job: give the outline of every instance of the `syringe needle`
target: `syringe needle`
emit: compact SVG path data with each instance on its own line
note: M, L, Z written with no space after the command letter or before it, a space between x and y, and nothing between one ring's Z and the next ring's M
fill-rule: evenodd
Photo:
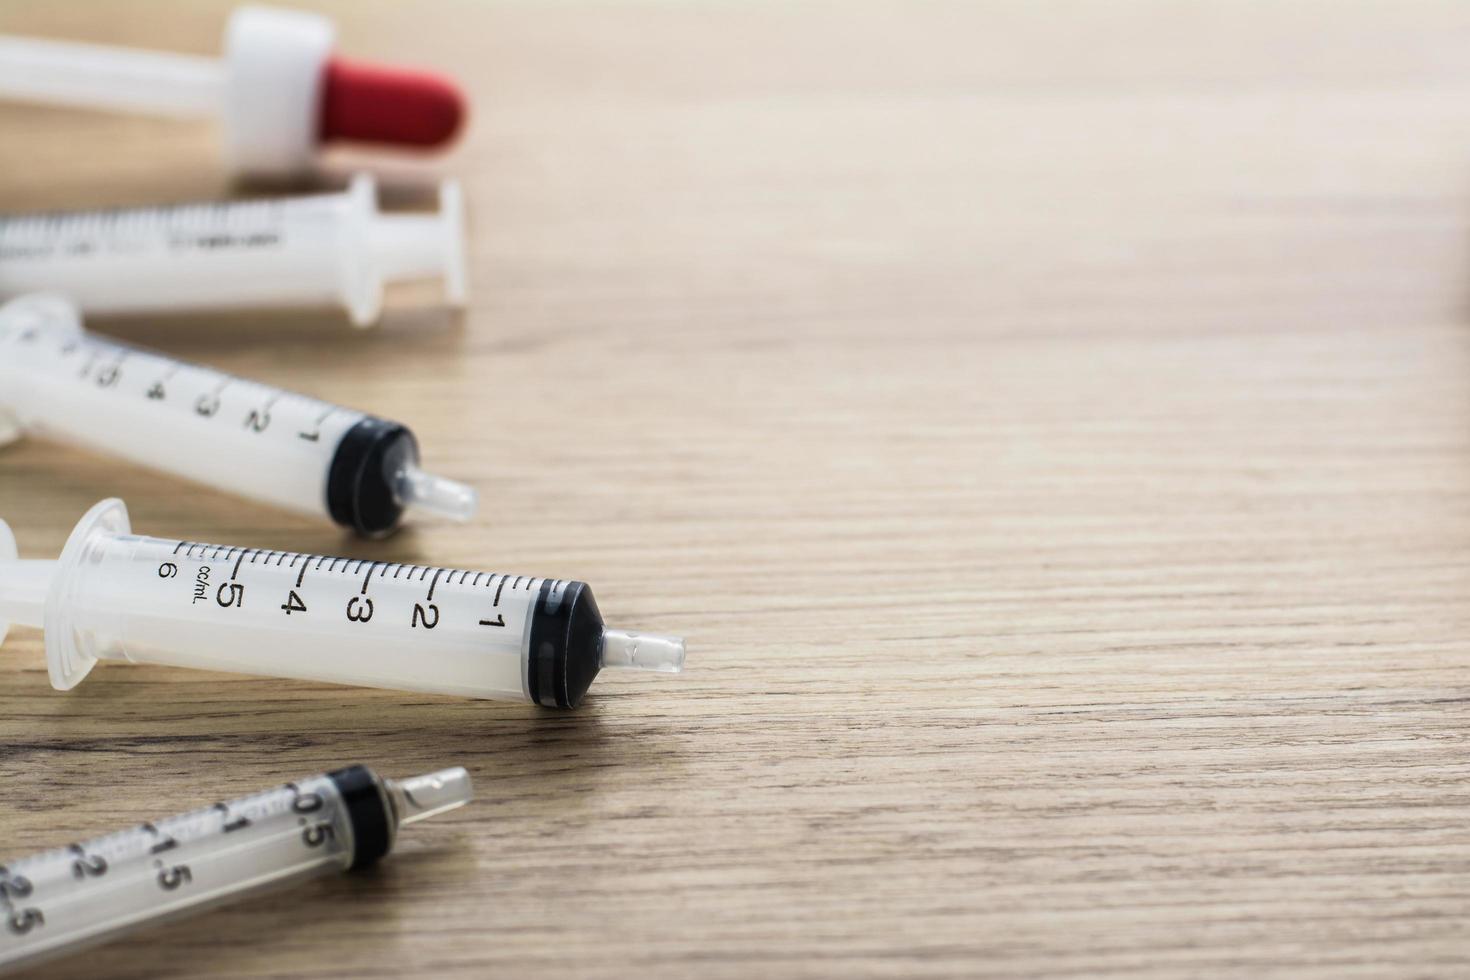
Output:
M609 668L619 668L671 673L682 672L685 656L685 644L683 638L663 635L640 633L606 628L603 632L601 666Z
M398 501L405 507L413 507L460 522L468 521L474 516L478 503L478 493L474 488L462 483L428 473L413 464L409 464L397 474L395 489Z

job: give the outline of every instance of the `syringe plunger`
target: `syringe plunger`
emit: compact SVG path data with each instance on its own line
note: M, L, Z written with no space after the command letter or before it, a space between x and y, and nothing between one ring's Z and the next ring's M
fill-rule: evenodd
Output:
M9 625L14 624L39 628L43 622L45 604L50 582L55 572L56 561L18 561L15 538L8 524L0 519L0 642L4 641Z

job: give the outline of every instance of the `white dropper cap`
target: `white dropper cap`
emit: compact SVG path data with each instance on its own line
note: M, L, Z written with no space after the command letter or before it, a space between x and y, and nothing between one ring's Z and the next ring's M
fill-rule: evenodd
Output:
M286 176L308 171L323 139L336 137L421 146L442 144L457 130L462 109L457 92L438 79L428 86L428 102L415 102L420 121L430 120L431 133L322 132L334 88L341 97L343 81L332 82L336 29L328 18L308 12L247 5L235 9L226 26L222 58L0 35L0 97L179 118L214 118L220 122L228 162L237 173ZM411 89L424 96L421 72L400 73ZM356 91L356 98L382 100L382 88ZM405 95L401 85L392 92L401 99Z

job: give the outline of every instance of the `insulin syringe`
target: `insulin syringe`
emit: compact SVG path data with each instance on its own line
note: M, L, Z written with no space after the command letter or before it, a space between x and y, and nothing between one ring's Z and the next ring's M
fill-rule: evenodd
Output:
M399 828L461 806L472 798L471 777L460 767L402 780L384 779L365 766L353 766L289 783L270 790L11 861L0 867L0 972L113 938L164 919L225 902L264 887L283 885L323 872L353 870L369 866L391 851Z
M606 628L589 586L581 582L135 536L121 500L98 503L76 526L57 560L19 560L9 528L0 520L0 642L9 624L44 628L49 680L60 691L78 685L99 659L178 666L570 707L577 705L603 666L673 673L683 669L684 640Z
M461 520L472 517L478 498L473 488L422 471L415 436L404 425L104 339L82 329L76 308L58 296L33 294L0 306L0 444L30 432L95 449L230 492L305 513L322 514L366 536L381 536L394 530L409 507Z
M380 213L374 179L359 173L345 192L254 200L80 212L58 212L0 217L0 296L10 297L37 291L63 292L88 313L307 307L344 307L355 326L367 326L379 320L386 285L402 281L440 279L448 304L463 307L466 295L463 206L460 187L450 180L440 184L438 213Z

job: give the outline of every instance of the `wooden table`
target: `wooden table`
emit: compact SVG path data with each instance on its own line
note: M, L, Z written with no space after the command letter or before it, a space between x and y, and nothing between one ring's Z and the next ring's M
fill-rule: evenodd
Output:
M411 422L436 470L474 481L487 505L471 529L425 522L381 544L39 440L0 454L0 506L29 556L52 556L83 509L105 495L124 497L143 533L585 578L616 623L689 636L684 677L609 676L578 712L143 667L104 666L70 695L50 690L36 633L17 632L0 657L0 850L19 854L357 760L397 775L463 762L479 786L474 805L416 829L382 868L249 901L60 962L56 976L922 976L1451 975L1470 971L1470 81L1470 7L1449 2L1225 4L894 3L842 4L338 4L345 51L441 65L474 92L474 124L455 154L429 167L392 163L389 176L460 175L473 213L473 302L463 319L406 303L370 334L313 314L95 322L123 338ZM0 210L153 202L227 194L208 131L187 124L0 108ZM156 1L104 6L5 0L0 29L209 51L227 6Z

